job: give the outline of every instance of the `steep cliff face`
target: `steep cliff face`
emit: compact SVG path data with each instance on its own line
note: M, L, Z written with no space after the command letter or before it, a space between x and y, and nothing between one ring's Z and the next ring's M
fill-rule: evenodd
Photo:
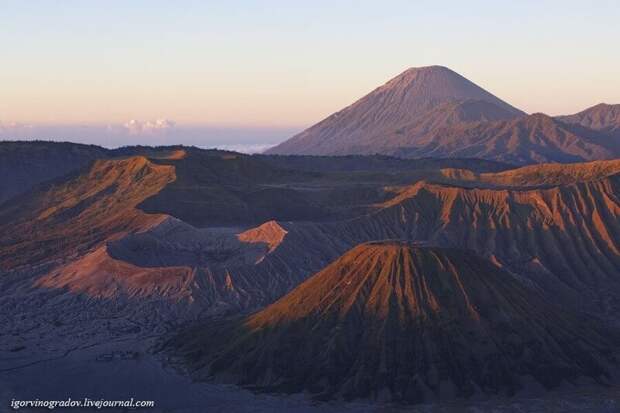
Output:
M533 382L549 388L585 375L597 381L605 380L607 356L614 340L595 323L588 324L577 316L551 305L535 291L526 288L510 274L491 263L467 252L395 242L374 242L355 247L272 305L250 317L191 328L175 338L172 345L185 356L196 378L214 377L266 390L292 392L308 391L322 398L369 398L416 402L472 396L477 393L512 394Z

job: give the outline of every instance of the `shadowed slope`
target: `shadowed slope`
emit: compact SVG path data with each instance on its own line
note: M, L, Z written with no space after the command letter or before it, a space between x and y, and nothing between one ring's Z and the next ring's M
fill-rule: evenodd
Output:
M329 215L329 207L318 205L312 198L301 192L289 187L287 183L306 182L316 178L315 173L277 168L257 157L219 151L193 150L186 152L182 159L155 160L158 164L173 165L177 179L158 194L141 203L140 208L147 212L169 214L198 227L213 226L252 225L259 224L271 219L296 220L312 219Z
M436 183L424 182L379 195L366 195L367 188L338 184L349 178L335 172L333 189L323 195L321 185L331 185L332 176L301 172L299 180L318 175L316 190L308 180L296 184L297 174L291 171L278 175L279 167L270 167L258 172L268 157L257 157L259 162L221 158L238 155L209 152L204 156L189 151L183 159L150 161L139 157L99 162L81 175L21 198L19 202L1 209L0 268L11 272L24 265L25 275L61 275L70 289L86 285L66 271L68 265L106 244L106 256L145 269L176 267L195 269L205 307L251 308L271 302L355 244L378 239L430 240L444 246L466 246L485 256L492 256L508 268L529 277L547 290L580 292L576 304L613 318L614 310L620 307L619 267L620 209L616 193L618 166L615 161L567 165L546 165L522 168L498 174L478 174L468 171L419 171L418 178L436 179ZM355 218L327 223L269 222L256 228L200 229L163 214L186 211L202 220L211 220L213 209L224 215L230 208L240 213L255 204L241 204L243 208L231 208L229 202L210 203L215 194L210 188L235 188L235 181L245 179L250 192L291 180L296 191L328 205L365 201L369 206ZM160 194L174 180L177 189L162 198L161 214L145 214L135 207ZM185 172L198 174L179 183L177 166L189 161ZM110 274L110 289L117 274L97 270L80 274ZM231 182L222 184L220 165L225 168ZM243 193L234 192L235 199L245 200ZM155 276L151 291L158 291ZM264 197L268 207L275 199Z
M11 198L31 190L35 186L62 177L67 177L72 173L78 173L80 169L88 167L96 160L117 159L135 156L143 156L154 159L182 159L187 151L182 146L158 147L131 146L114 149L108 149L94 145L89 145L67 142L39 141L0 141L0 176L4 179L0 180L0 204Z
M498 185L529 187L534 186L552 186L603 179L620 173L620 159L615 159L569 164L549 164L533 165L502 172L494 173L485 173L481 174L476 178L482 182L486 182Z
M97 159L108 158L112 152L98 146L69 143L35 141L31 142L0 142L0 194L0 204L15 196L26 192L34 186L42 182L62 176L86 166Z
M606 133L615 138L620 138L620 104L612 105L601 103L576 114L557 117L562 121L567 123L578 124L588 128Z
M155 159L154 163L174 166L176 180L154 196L141 203L139 208L147 212L171 215L197 227L255 226L271 220L288 221L322 221L354 216L362 210L368 210L368 205L386 198L382 185L409 182L434 173L433 169L454 165L482 172L504 170L509 167L503 164L474 160L403 160L386 157L315 158L268 156L252 156L223 152L191 149L186 151L183 159Z
M433 182L440 182L470 186L475 186L501 189L507 187L525 188L548 187L572 184L580 182L585 182L603 179L620 173L620 159L615 159L567 164L553 163L531 165L499 172L477 173L467 169L451 168L440 169L440 174L445 180L441 180L429 175L426 181Z
M466 100L445 102L430 110L416 116L406 123L385 129L379 135L368 135L361 137L339 153L357 153L361 154L384 153L390 154L399 148L406 148L419 145L438 132L447 128L458 127L464 127L464 125L475 124L514 119L518 117L515 113L488 101L470 99Z
M269 307L243 320L216 323L187 331L172 342L185 356L196 377L203 378L213 375L222 379L267 390L293 392L309 391L323 398L373 398L414 402L470 396L478 392L511 394L535 382L549 388L584 375L604 381L606 358L611 344L596 324L588 325L571 313L559 310L534 291L525 288L509 274L487 261L465 252L388 241L359 245Z
M263 306L285 293L350 245L315 226L269 221L249 230L247 226L201 229L169 216L175 215L200 223L222 224L258 220L261 216L306 217L320 205L319 218L331 215L331 208L352 209L358 204L366 211L389 196L383 189L383 182L410 182L410 175L419 179L432 173L422 169L445 165L470 165L469 161L415 161L373 157L373 167L366 165L365 159L349 159L342 170L326 173L313 172L325 162L319 158L311 171L299 171L286 166L292 159L282 159L285 165L269 165L269 156L256 157L224 152L175 147L150 148L132 147L116 151L125 155L144 152L150 159L138 156L97 162L73 175L44 185L0 209L0 270L32 285L38 279L36 285L82 293L91 297L140 297L164 295L200 299L203 308L222 310ZM189 272L195 281L189 289L168 286L185 278ZM483 161L483 170L506 169L503 165ZM155 213L143 213L142 208Z
M506 171L515 167L509 164L486 160L461 158L443 159L426 158L420 159L405 159L382 155L353 155L337 156L291 155L252 155L280 169L291 169L301 171L321 172L325 173L342 172L354 173L359 172L399 172L403 174L412 171L425 171L438 170L444 168L452 168L469 169L477 173Z
M391 153L398 156L421 157L471 157L489 159L516 164L524 164L548 162L573 162L613 158L620 155L618 147L613 145L599 132L576 125L565 124L544 114L535 114L511 120L501 121L457 124L453 126L434 130L410 148L404 147Z
M381 239L399 239L422 240L448 246L460 246L474 250L484 256L493 256L508 268L520 274L527 275L544 289L560 293L568 288L571 292L570 305L583 306L613 319L617 317L616 311L620 306L620 203L619 194L620 174L605 178L545 188L519 188L501 189L466 187L421 182L403 190L391 200L382 204L377 212L362 218L340 223L333 233L338 233L352 245L366 240Z
M174 168L166 165L155 165L142 156L119 160L98 161L85 173L67 181L25 195L13 204L4 206L0 211L0 269L11 269L24 264L32 266L44 261L74 257L108 240L133 232L144 230L162 221L166 216L146 214L135 208L141 202L158 192L175 178Z
M326 259L330 259L335 248L328 235L323 233L313 225L282 223L271 221L257 227L240 232L232 228L197 228L171 217L160 224L146 231L126 236L121 239L107 243L107 252L114 260L132 265L141 272L170 270L187 268L192 269L191 297L200 303L201 310L205 312L222 312L254 309L269 304L299 284L306 276L322 266ZM62 280L67 280L68 288L81 288L81 282L62 269L58 274ZM104 266L103 271L93 268L99 275L107 271ZM156 278L151 291L157 292ZM294 233L289 233L289 225L294 229ZM133 278L132 274L127 274L127 278Z

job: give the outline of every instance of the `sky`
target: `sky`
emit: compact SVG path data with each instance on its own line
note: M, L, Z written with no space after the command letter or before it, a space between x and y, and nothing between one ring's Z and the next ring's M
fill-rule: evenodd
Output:
M600 102L620 103L620 56L617 52L620 35L620 4L617 0L577 1L373 1L112 1L19 1L0 1L0 138L42 138L75 140L112 146L125 143L178 143L257 146L277 143L346 106L409 67L437 64L447 66L525 112L544 112L552 115L573 113Z

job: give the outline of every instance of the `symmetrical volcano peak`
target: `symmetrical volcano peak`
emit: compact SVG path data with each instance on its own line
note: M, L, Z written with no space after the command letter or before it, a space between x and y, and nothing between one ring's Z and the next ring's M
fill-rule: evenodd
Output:
M446 67L440 66L426 66L428 67L409 68L356 103L360 103L363 100L381 94L390 95L391 100L376 103L388 103L397 104L411 113L422 113L435 107L440 103L465 100L479 100L488 102L505 109L518 116L523 113L475 84L459 74Z
M491 262L464 251L412 245L407 243L387 241L358 245L275 303L245 319L217 323L183 333L174 341L193 366L200 366L194 374L199 378L215 376L226 380L270 390L290 392L309 391L323 398L373 398L415 402L471 396L478 392L512 394L531 384L554 387L564 380L584 376L604 381L606 356L611 344L604 331L572 314L558 309Z
M511 106L450 69L440 66L428 66L430 67L410 68L354 103L267 152L277 154L334 154L355 153L355 148L370 140L381 140L385 135L393 132L417 120L422 115L445 103L472 100L487 102L493 106L491 113L500 110L514 116L524 115L521 111Z
M570 162L620 158L620 144L617 139L620 133L620 105L600 104L574 115L553 118L541 113L528 116L450 69L440 66L430 66L408 69L354 103L268 151L274 154L326 155L360 155L381 154L407 158L476 158L520 164L548 162Z

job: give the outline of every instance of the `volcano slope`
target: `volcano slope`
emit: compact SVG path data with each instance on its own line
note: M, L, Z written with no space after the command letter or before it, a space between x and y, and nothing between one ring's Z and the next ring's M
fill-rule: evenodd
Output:
M382 153L386 144L386 135L397 131L408 132L405 142L411 143L417 137L417 133L426 132L428 129L463 121L504 119L521 116L522 112L451 70L440 65L408 69L355 102L275 147L266 151L270 154L333 155ZM403 144L404 133L400 133L396 138L399 146Z
M214 322L205 326L193 327L174 338L169 345L183 355L195 378L203 379L213 377L263 390L290 392L308 391L320 398L366 398L414 403L474 396L478 394L513 394L534 384L553 389L564 381L576 382L584 376L597 382L605 381L612 348L618 338L606 332L596 323L554 306L536 291L526 288L509 273L469 252L386 241L363 244L352 249L266 309L242 319Z
M37 310L50 301L40 294L54 292L71 301L87 300L113 303L130 299L140 307L151 298L170 309L183 301L201 312L240 311L266 305L287 292L330 260L350 246L313 223L283 222L290 219L322 221L339 216L351 217L374 209L374 205L393 196L384 186L435 176L442 178L441 167L471 167L476 173L507 168L503 164L470 160L401 160L387 157L347 158L336 170L318 172L328 160L270 156L249 156L221 151L176 147L164 148L132 147L118 150L69 175L43 183L0 207L0 285L12 288L2 298L1 308L14 308L23 293L33 287ZM40 143L23 144L38 152ZM79 302L71 308L83 308Z
M574 162L618 158L620 154L618 139L619 105L599 105L574 115L554 118L540 113L528 115L499 99L448 68L437 66L410 68L352 104L266 152L272 154L329 155L382 154L412 158L428 157L441 158L479 158L521 165L548 162Z
M191 148L129 148L118 157L98 161L76 172L36 187L0 206L0 325L3 332L0 351L25 346L39 358L53 358L81 343L164 333L189 320L254 311L274 302L355 245L372 240L393 239L429 241L442 247L465 246L497 263L549 301L615 319L620 308L619 218L618 181L620 166L615 161L560 166L544 165L508 170L499 163L470 160L401 160L385 157L312 158L308 157L252 156ZM42 348L49 348L49 354L41 355Z
M114 149L108 149L94 145L89 145L66 142L40 141L0 141L0 174L3 178L0 182L0 204L14 197L27 192L36 186L54 179L62 180L70 179L70 174L79 175L81 170L90 166L97 160L119 159L134 156L146 156L160 159L173 157L175 153L179 154L183 152L182 146L158 147L151 147L133 146Z
M485 183L454 184L423 182L403 188L389 201L378 205L378 210L372 214L340 223L330 232L341 235L349 246L368 240L397 239L429 241L438 245L468 248L499 263L514 272L525 276L559 300L566 292L565 302L616 320L620 300L620 177L617 163L567 165L559 175L555 165L539 165L493 175L484 175ZM548 174L555 184L546 185L541 177Z
M162 213L176 217L196 227L249 226L259 225L273 219L288 221L320 221L342 219L368 210L367 205L386 198L381 185L416 181L434 174L442 168L454 166L481 172L488 172L509 169L510 165L473 159L461 160L404 160L388 157L312 158L256 155L252 156L213 150L199 150L191 148L182 160L152 160L157 164L174 166L177 179L157 194L141 204L139 208L148 213Z
M212 207L188 209L188 198L196 205L209 205L209 189L217 185L217 178L208 176L202 181L177 175L180 164L191 160L192 152L185 159L156 161L139 158L103 161L78 179L29 196L15 206L0 210L2 225L0 267L7 272L21 271L23 278L37 277L36 286L105 298L159 296L190 302L208 312L242 311L269 304L348 249L362 242L385 239L430 241L437 245L469 248L497 262L551 294L555 300L613 319L620 306L620 203L617 196L620 165L616 160L566 165L538 165L497 173L477 173L469 170L451 169L413 171L429 179L415 184L390 188L391 193L381 189L382 183L389 183L389 177L362 188L344 178L341 171L308 179L306 173L289 175L286 184L303 198L311 195L327 205L341 199L329 194L356 195L347 202L368 202L367 211L353 218L329 222L287 222L270 220L253 228L238 224L227 228L200 228L174 217L186 211L199 222L213 222ZM230 171L262 167L265 163L216 159L215 165L228 165ZM251 173L247 173L243 187L256 193L278 181L249 184ZM174 183L177 189L169 193L188 193L190 198L161 197L161 191ZM221 191L230 191L238 201L245 198L239 186L219 184ZM191 171L203 165L208 170L211 156L192 161ZM155 198L159 213L146 213L140 208ZM366 188L377 192L369 197ZM391 172L400 179L401 172Z
M96 162L82 173L60 182L54 182L43 188L27 193L0 208L0 247L0 270L14 269L23 265L30 266L81 253L111 238L146 229L160 222L165 217L161 215L147 215L134 207L156 193L175 179L174 167L154 164L144 157L134 157L120 160L102 160Z
M365 157L346 157L345 162L352 171L317 172L311 163L323 164L330 158L254 157L219 152L186 150L185 156L174 159L135 157L99 161L78 176L29 193L0 208L0 270L27 281L38 286L101 298L163 296L177 300L189 300L206 311L245 310L269 304L351 247L371 240L392 239L430 241L437 245L468 248L505 266L565 302L613 319L620 304L620 203L618 199L619 161L603 161L565 165L538 165L495 173L456 168L470 164L423 160L418 171L416 161L371 157L372 170L361 170ZM290 201L255 194L273 190L293 191L300 200L313 199L319 213L312 222L282 221L296 211ZM341 204L350 218L323 222L332 215L331 204ZM229 228L202 228L196 224L216 223L226 213ZM389 186L396 182L426 178L413 185ZM227 193L226 201L211 200L221 193ZM269 218L256 226L254 220Z

